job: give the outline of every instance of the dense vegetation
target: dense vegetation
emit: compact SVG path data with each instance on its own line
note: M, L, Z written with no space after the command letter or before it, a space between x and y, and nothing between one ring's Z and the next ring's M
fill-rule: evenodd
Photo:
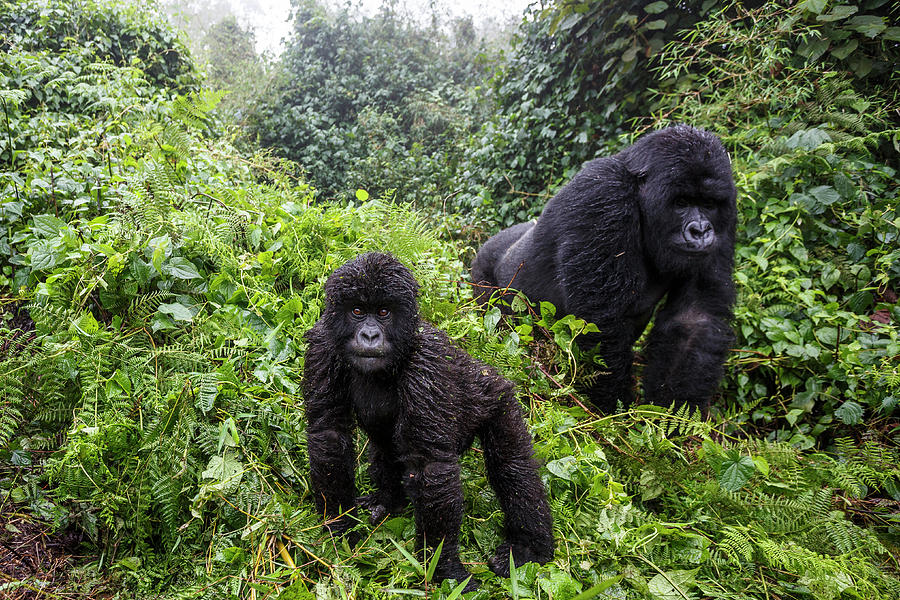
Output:
M362 186L379 193L391 189L410 199L419 195L426 184L432 190L451 177L462 153L461 137L486 117L473 87L487 72L476 46L476 34L470 20L456 19L446 34L435 25L423 28L407 20L388 2L375 17L358 16L350 8L330 9L315 0L299 0L294 7L294 31L281 61L280 75L272 90L259 100L252 115L253 132L259 141L302 163L324 198L347 198L347 190Z
M0 0L0 520L4 523L0 572L0 595L75 597L356 598L405 596L456 597L452 584L429 586L431 557L414 553L411 513L361 529L364 541L354 550L324 534L309 497L302 405L298 397L306 331L319 316L324 278L361 250L389 249L411 267L423 285L422 313L468 350L518 383L551 499L559 548L552 564L520 566L509 580L492 577L483 562L499 540L503 520L476 451L463 460L467 507L461 554L482 582L479 598L895 598L900 596L900 436L897 401L900 396L900 259L897 170L900 166L900 6L895 2L768 4L561 2L528 13L509 52L459 59L466 46L386 11L370 19L297 1L294 37L274 86L248 107L254 132L235 146L217 93L203 87L185 46L167 25L144 10L93 0ZM585 159L614 150L638 132L671 122L690 122L718 132L732 154L739 194L737 344L711 421L650 407L602 417L585 410L573 384L582 373L571 339L584 325L545 306L501 324L499 310L482 314L473 307L464 265L483 233L538 213L545 199ZM51 533L78 532L87 561L60 578L23 559L15 534L25 522L39 523ZM254 149L258 139L282 155ZM219 35L242 35L224 24ZM459 36L475 35L459 22Z

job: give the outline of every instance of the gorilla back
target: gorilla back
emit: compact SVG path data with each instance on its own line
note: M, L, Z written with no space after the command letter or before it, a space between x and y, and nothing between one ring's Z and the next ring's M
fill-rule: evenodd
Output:
M532 442L511 383L489 367L454 346L445 334L419 318L416 298L418 286L410 271L389 254L371 253L357 257L336 270L326 282L326 307L320 320L307 334L309 345L305 360L304 395L308 422L307 438L313 493L319 510L329 519L332 531L342 532L352 524L345 512L353 512L356 504L355 453L352 432L355 421L369 436L369 470L376 492L362 500L375 522L412 502L419 541L433 547L444 541L434 578L467 578L458 555L458 537L464 506L458 459L477 436L481 441L488 477L505 515L505 538L488 565L499 575L508 576L510 552L517 564L549 561L553 555L552 520L546 494L533 458Z
M642 334L657 304L666 297L648 341L648 361L643 380L646 400L662 405L690 403L705 410L719 383L732 334L729 323L735 294L732 278L736 214L736 193L729 158L717 137L703 130L681 124L646 135L618 154L590 161L547 205L536 222L516 225L491 237L479 251L471 267L477 301L485 303L496 290L519 289L532 301L552 301L560 314L573 314L597 325L601 334L583 336L582 347L594 347L598 342L607 370L596 375L588 390L589 398L604 411L631 404L632 343Z

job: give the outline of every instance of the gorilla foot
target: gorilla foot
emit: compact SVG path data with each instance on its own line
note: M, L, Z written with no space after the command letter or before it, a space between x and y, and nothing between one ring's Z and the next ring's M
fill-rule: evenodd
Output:
M464 593L473 591L479 588L479 581L466 570L459 561L454 564L450 564L443 566L439 565L435 573L435 581L440 582L446 579L456 580L457 584L461 583L468 578L470 578L463 590Z
M391 515L396 514L403 510L409 503L408 499L398 500L395 501L387 500L375 492L374 494L365 495L357 498L357 505L369 511L371 524L375 526Z
M539 552L529 546L516 543L512 544L505 542L497 548L493 557L488 560L488 567L497 575L503 577L510 577L510 550L512 550L512 557L517 567L529 562L533 562L541 564L548 562L552 557L552 551L548 553Z

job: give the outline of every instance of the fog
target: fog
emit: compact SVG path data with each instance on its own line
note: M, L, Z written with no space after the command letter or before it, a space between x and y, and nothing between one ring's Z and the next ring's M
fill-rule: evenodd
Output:
M251 27L255 33L257 52L278 56L283 48L283 41L290 31L290 0L159 0L160 4L167 13L173 16L173 22L191 34L200 34L227 15L234 15L242 25ZM390 3L397 9L417 18L428 19L434 11L443 21L455 17L472 16L479 30L490 30L497 29L510 22L518 22L525 8L535 0L396 0ZM363 14L373 15L382 4L382 0L361 0L342 2L338 0L325 0L326 5L341 7L348 5L357 6Z

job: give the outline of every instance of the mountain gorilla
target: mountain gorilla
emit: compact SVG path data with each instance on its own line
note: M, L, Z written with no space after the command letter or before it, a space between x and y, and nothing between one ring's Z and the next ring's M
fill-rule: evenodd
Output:
M340 534L353 524L350 516L357 502L354 478L355 454L352 432L355 420L369 437L369 470L376 492L359 500L370 510L373 523L413 502L418 541L433 548L444 541L435 576L437 580L452 578L462 581L468 576L458 557L458 535L464 508L458 458L478 436L481 441L488 477L505 515L505 538L488 565L500 576L508 576L510 549L516 563L549 561L553 556L552 520L547 498L534 461L531 436L525 426L513 385L491 368L452 345L445 334L419 318L417 301L418 285L411 272L391 255L369 252L346 263L327 278L325 313L306 335L309 345L305 360L304 392L312 486L317 507L332 521L330 530Z
M627 407L631 402L632 345L644 330L657 304L666 297L649 337L643 384L646 401L662 405L687 403L705 411L718 386L732 333L729 323L735 296L732 278L736 213L736 192L729 158L720 141L712 134L683 124L651 133L616 155L587 162L571 181L550 200L537 221L515 225L491 237L478 252L471 269L477 299L484 304L498 287L509 298L508 288L520 289L531 301L550 301L560 314L571 314L597 325L601 333L584 336L582 348L592 348L598 343L606 366L588 386L588 397L603 411L610 412L620 402Z

